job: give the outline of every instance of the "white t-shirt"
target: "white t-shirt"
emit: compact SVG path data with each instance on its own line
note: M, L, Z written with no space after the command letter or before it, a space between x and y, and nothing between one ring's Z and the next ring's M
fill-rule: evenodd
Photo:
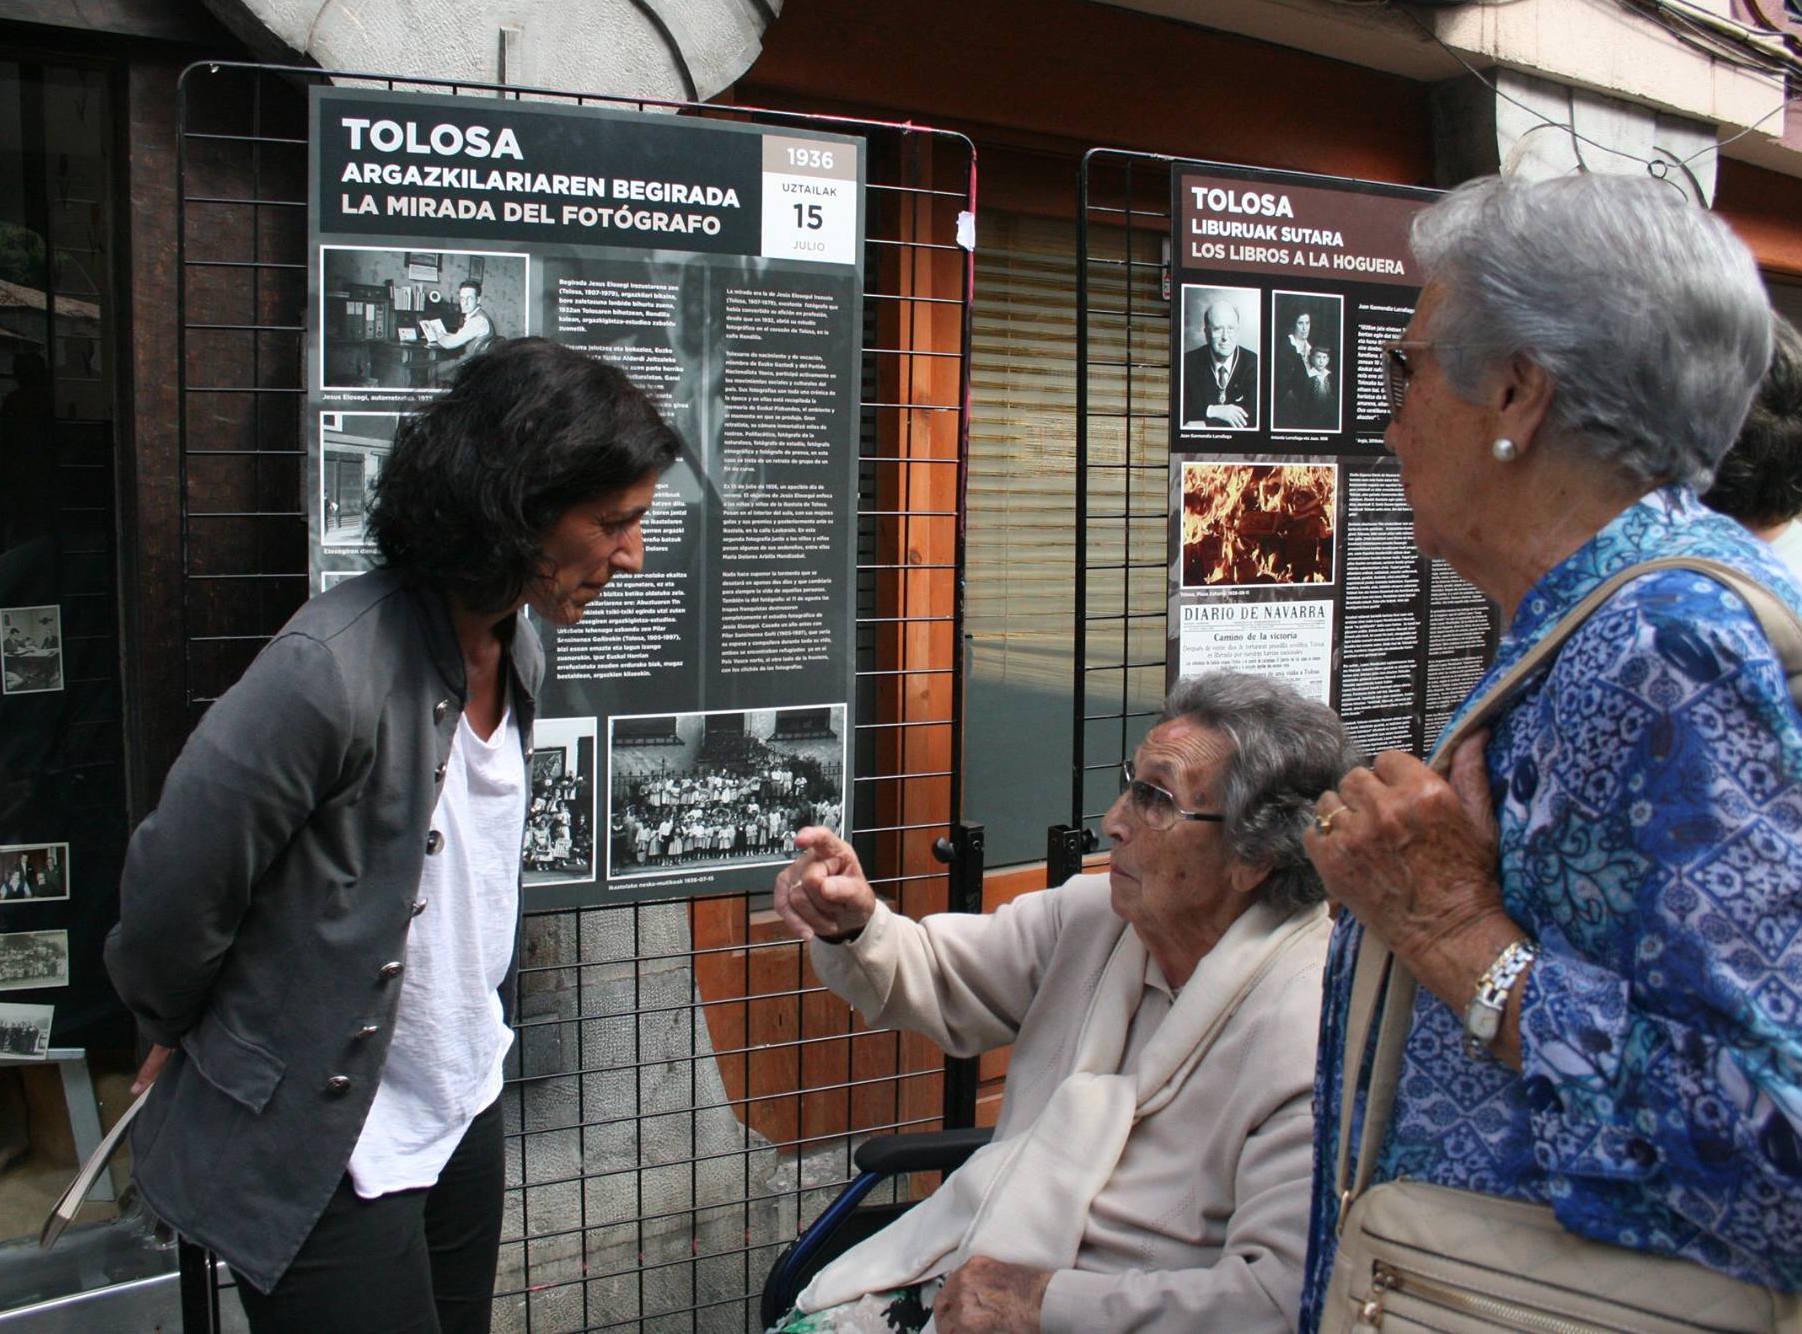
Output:
M497 994L514 952L526 782L520 735L509 708L487 742L474 733L465 715L459 722L431 826L444 839L440 851L426 857L417 895L427 905L412 921L392 1042L375 1099L347 1167L355 1189L362 1198L433 1185L473 1119L500 1094L504 1058L513 1040Z

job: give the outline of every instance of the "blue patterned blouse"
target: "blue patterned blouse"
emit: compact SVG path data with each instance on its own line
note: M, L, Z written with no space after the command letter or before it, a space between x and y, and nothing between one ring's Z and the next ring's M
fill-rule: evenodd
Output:
M1522 1017L1523 1073L1462 1054L1462 1017L1423 988L1418 991L1393 1120L1376 1172L1550 1204L1570 1231L1636 1249L1678 1255L1766 1286L1802 1290L1802 728L1774 654L1744 602L1712 580L1683 570L1635 579L1592 616L1495 723L1486 756L1500 829L1500 876L1507 912L1542 948L1524 986ZM1647 495L1542 578L1522 602L1474 699L1585 594L1616 570L1660 554L1705 554L1746 570L1802 608L1802 591L1763 546L1676 486ZM1361 927L1342 916L1328 956L1315 1104L1315 1186L1302 1329L1317 1329L1334 1249L1339 1053Z

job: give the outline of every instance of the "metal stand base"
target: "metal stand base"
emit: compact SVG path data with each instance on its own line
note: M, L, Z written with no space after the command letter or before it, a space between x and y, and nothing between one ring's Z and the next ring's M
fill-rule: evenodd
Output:
M44 1059L58 1065L78 1162L85 1162L102 1140L98 1106L87 1064L85 1048L49 1048ZM97 1179L87 1198L108 1201L116 1198L111 1166Z

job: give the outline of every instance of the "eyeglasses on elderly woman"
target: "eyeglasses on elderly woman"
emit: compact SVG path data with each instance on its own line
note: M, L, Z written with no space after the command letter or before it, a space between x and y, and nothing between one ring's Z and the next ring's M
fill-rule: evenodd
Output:
M1219 813L1200 812L1183 809L1173 794L1163 788L1136 776L1134 761L1128 758L1121 765L1121 792L1128 797L1129 804L1136 818L1148 827L1158 830L1169 830L1180 820L1189 821L1222 822L1226 817Z
M1390 416L1399 416L1417 368L1407 354L1409 350L1422 351L1430 349L1444 351L1473 349L1493 345L1467 342L1445 342L1433 340L1392 340L1382 346L1385 389Z

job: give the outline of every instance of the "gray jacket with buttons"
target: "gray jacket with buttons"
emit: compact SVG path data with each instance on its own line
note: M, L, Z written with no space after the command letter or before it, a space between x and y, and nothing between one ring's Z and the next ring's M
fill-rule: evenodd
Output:
M175 1048L132 1132L134 1176L149 1207L186 1237L216 1251L243 1278L265 1292L279 1280L340 1182L371 1105L389 1048L412 918L433 905L417 901L424 858L443 842L429 825L466 694L462 654L442 597L397 572L378 571L310 600L263 651L236 685L211 706L168 775L159 806L133 834L122 879L120 920L106 943L105 961L120 994L152 1040ZM535 633L520 624L509 646L511 707L528 748L544 657ZM501 992L510 1014L514 970Z

